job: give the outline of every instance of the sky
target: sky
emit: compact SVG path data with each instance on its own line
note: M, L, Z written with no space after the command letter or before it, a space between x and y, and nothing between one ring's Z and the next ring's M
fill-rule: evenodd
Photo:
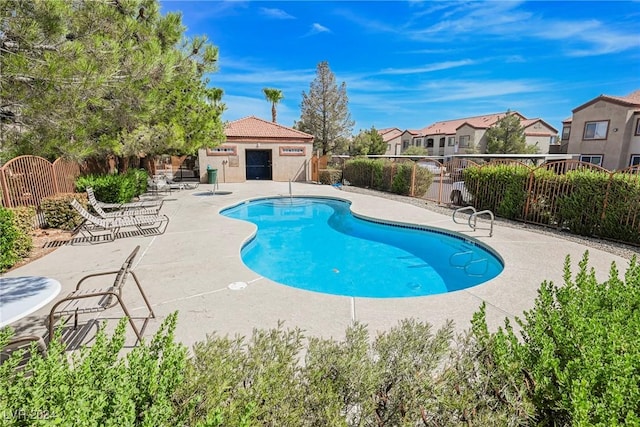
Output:
M210 85L224 89L223 101L227 107L222 120L230 121L253 115L271 121L271 106L261 91L266 87L282 90L284 98L277 106L278 123L291 127L299 117L303 91L308 93L319 62L326 60L338 83L346 82L350 113L355 123L353 134L371 128L420 129L434 122L506 111L517 111L529 118L540 118L560 131L563 120L571 116L573 109L600 95L623 96L640 89L640 1L319 1L161 1L162 13L181 12L188 37L204 35L219 49L219 69L209 76Z

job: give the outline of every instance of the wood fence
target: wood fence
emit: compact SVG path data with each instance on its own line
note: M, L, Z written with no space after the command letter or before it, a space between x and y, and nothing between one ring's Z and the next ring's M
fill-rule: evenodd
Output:
M42 157L26 155L14 158L0 168L1 205L5 207L32 206L38 207L44 198L60 193L75 193L75 181L80 175L80 164L60 158L52 163Z

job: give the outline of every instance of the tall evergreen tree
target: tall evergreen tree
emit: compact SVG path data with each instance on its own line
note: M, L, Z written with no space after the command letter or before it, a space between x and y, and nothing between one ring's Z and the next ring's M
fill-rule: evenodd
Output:
M537 146L527 146L524 132L524 128L521 123L521 118L517 115L507 111L506 116L500 119L491 127L485 132L487 142L486 151L487 154L533 154L538 152Z
M35 154L50 158L61 156L80 158L110 154L121 155L144 155L177 151L187 154L223 138L223 129L220 117L224 107L207 86L206 74L215 70L219 51L204 38L185 39L180 15L176 13L160 15L158 0L73 1L27 0L5 0L0 2L0 137L4 154Z
M333 73L330 69L328 62L324 61L317 65L316 78L311 82L309 93L302 92L301 119L294 125L297 129L314 135L314 148L325 154L333 152L345 139L350 137L354 123L351 118L348 106L348 97L344 81L338 86Z
M275 123L277 122L277 113L276 106L284 97L284 96L281 90L270 88L263 88L263 92L267 101L271 102L272 114L272 122Z

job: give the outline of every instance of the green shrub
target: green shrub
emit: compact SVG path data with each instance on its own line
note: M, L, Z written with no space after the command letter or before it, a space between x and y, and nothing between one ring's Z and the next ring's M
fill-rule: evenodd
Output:
M382 191L388 191L404 195L412 195L411 190L411 181L414 168L416 172L413 195L420 197L425 194L432 182L433 176L428 170L414 166L414 162L408 163L399 163L386 160L376 159L368 159L358 158L357 159L346 161L343 176L351 185L359 187L376 189Z
M18 231L18 235L14 244L15 246L15 252L20 260L29 256L33 247L33 238L32 236L34 231L35 217L36 213L34 207L17 207L12 209L14 216L14 225Z
M120 322L112 338L108 339L101 328L90 348L83 348L72 356L65 354L64 344L56 339L50 344L46 357L35 352L22 372L30 372L25 376L15 369L21 355L18 351L7 361L0 365L0 409L5 425L159 426L185 425L181 422L182 415L172 403L173 394L184 377L186 362L186 349L174 341L176 318L175 312L166 319L150 343L143 342L120 359L119 354L123 348L126 319ZM0 349L4 347L9 337L6 332L0 334Z
M102 202L109 203L125 203L129 202L135 197L146 192L148 175L146 171L138 169L131 169L124 174L87 175L78 178L75 183L77 192L81 193L85 192L87 187L91 187L94 191L96 198Z
M327 185L332 185L341 182L342 178L342 171L338 169L324 169L319 171L319 183Z
M16 263L19 259L19 258L16 252L16 241L19 237L19 232L15 225L14 214L10 209L0 207L0 272L5 271Z
M83 219L70 204L73 199L75 199L86 208L88 204L86 193L61 193L56 195L44 198L41 203L40 207L45 217L46 226L50 228L57 228L65 230L72 230L82 223Z
M473 204L479 210L491 210L498 216L511 219L522 219L527 196L528 184L531 172L528 167L518 164L496 164L479 167L468 167L463 170L463 179L466 187L473 197Z
M356 158L345 162L343 176L351 185L364 188L380 188L382 184L384 161L379 159Z
M561 219L561 225L569 229L572 233L589 236L600 235L601 229L601 220L603 212L605 196L610 180L610 173L588 169L578 169L566 173L562 178L566 188L565 193L558 198L558 213Z
M640 425L640 334L640 265L634 257L631 261L622 281L614 263L607 281L598 283L593 270L588 268L588 253L584 254L577 273L572 278L570 258L565 261L563 287L549 282L543 282L533 309L525 313L524 320L518 320L522 330L523 341L519 340L510 327L493 334L484 333L486 339L495 343L487 349L498 370L511 373L511 377L529 390L530 397L536 408L535 425Z

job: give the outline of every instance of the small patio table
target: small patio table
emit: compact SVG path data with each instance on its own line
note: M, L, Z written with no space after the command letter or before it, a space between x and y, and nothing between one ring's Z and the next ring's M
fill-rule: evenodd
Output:
M57 296L61 289L61 284L56 280L51 278L39 276L23 276L19 277L0 277L0 327L5 326L26 316L43 307Z

